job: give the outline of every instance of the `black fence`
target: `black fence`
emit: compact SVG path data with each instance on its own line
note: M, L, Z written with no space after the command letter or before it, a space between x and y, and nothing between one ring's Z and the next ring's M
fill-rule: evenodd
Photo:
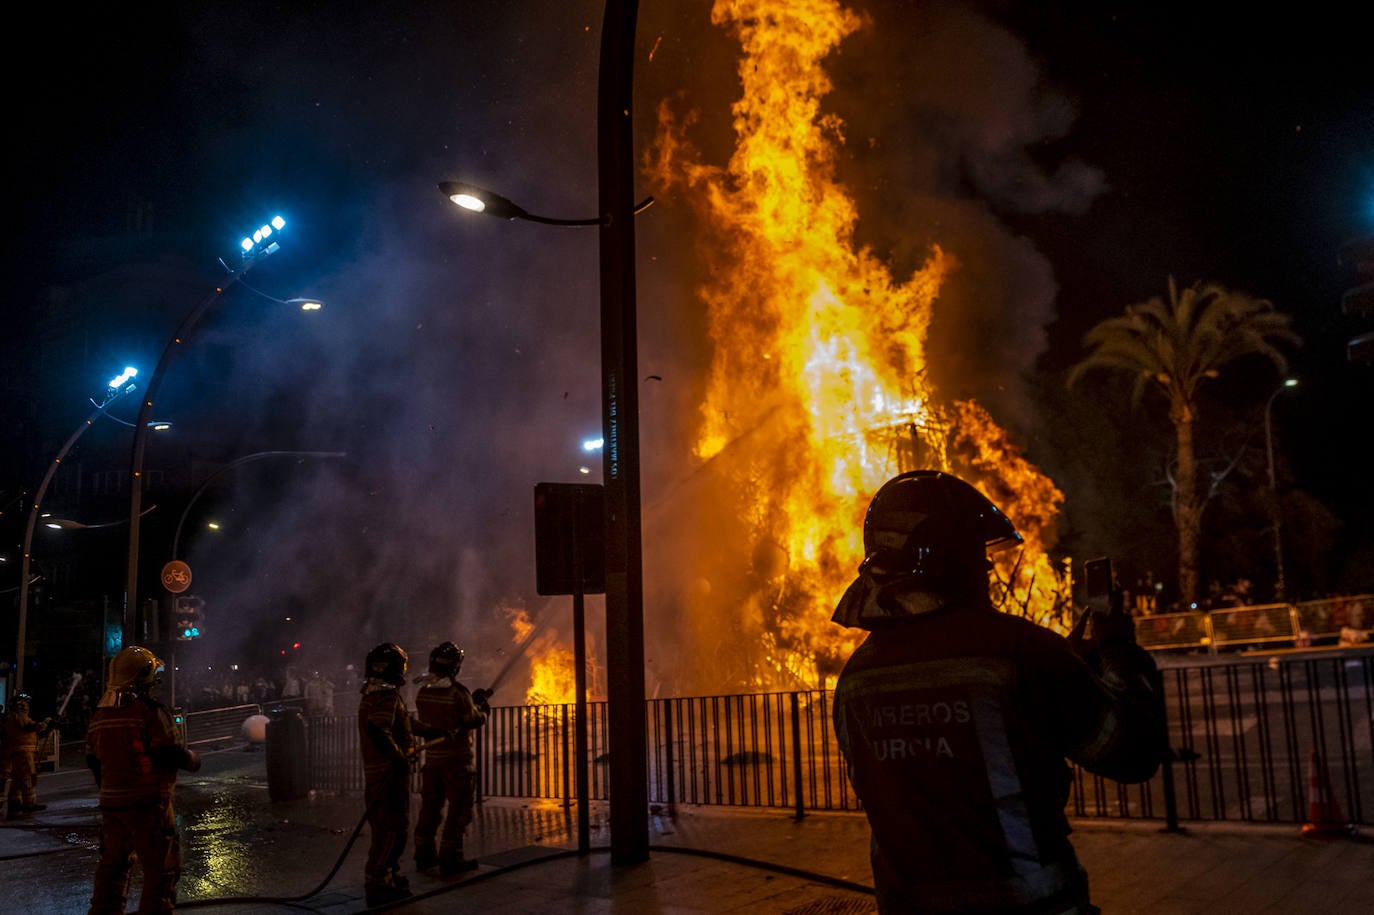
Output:
M1128 787L1075 770L1068 812L1081 817L1305 823L1316 786L1327 788L1346 822L1370 824L1374 791L1374 651L1318 657L1170 666L1163 673L1174 758L1149 782ZM715 805L788 809L800 816L809 811L860 809L834 740L828 691L798 691L648 700L647 705L649 802L659 805ZM571 705L495 707L487 725L476 733L481 796L574 800L575 707ZM357 792L363 788L356 722L350 717L309 719L307 737L313 788L324 791ZM611 738L604 701L588 703L588 794L593 801L609 798L607 755Z

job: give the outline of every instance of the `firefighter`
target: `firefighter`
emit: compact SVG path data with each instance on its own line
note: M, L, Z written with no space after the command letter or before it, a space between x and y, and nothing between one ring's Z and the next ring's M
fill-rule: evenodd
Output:
M422 772L421 803L415 831L415 860L417 872L437 867L444 878L477 868L477 861L463 857L463 833L471 821L475 792L475 762L473 732L487 722L490 690L471 691L456 679L464 657L464 650L448 640L431 650L427 675L416 681L422 683L415 700L420 731L428 738ZM436 849L436 836L442 821L444 827Z
M10 779L8 790L8 818L16 819L47 807L37 802L37 758L39 741L51 730L52 719L33 720L30 716L32 697L25 693L18 693L13 696L10 709L5 717L3 746Z
M399 874L399 862L404 852L409 823L409 776L414 744L410 715L400 689L404 682L409 658L400 646L393 643L382 643L370 651L365 662L366 671L358 713L358 721L365 780L365 798L371 841L365 865L365 892L368 907L412 896L406 877Z
M871 829L871 857L879 912L1091 913L1087 877L1074 855L1064 810L1072 776L1066 758L1098 774L1123 782L1143 782L1155 772L1165 752L1163 717L1154 662L1135 642L1129 616L1116 611L1091 634L1079 626L1068 640L1027 620L995 610L989 598L989 551L1021 544L1022 538L1002 512L972 486L946 472L918 471L895 476L876 493L864 520L865 559L834 613L833 621L871 633L846 663L835 688L834 723L853 787L865 808Z
M180 844L172 802L178 769L196 773L202 764L197 753L184 745L170 710L149 694L159 682L164 665L148 648L134 645L123 648L109 663L106 688L87 728L87 762L98 786L101 815L101 857L95 873L90 915L124 912L132 865L136 858L144 874L138 912L173 912L181 869Z

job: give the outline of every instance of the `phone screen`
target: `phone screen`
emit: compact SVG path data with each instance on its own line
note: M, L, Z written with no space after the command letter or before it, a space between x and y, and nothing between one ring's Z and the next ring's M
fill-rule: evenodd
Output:
M1085 562L1085 569L1088 603L1091 608L1106 611L1109 607L1112 582L1112 564L1110 558L1103 557Z

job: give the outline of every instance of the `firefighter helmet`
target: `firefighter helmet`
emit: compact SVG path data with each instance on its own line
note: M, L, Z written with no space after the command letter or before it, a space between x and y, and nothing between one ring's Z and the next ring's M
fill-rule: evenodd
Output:
M370 651L366 658L366 673L369 678L375 678L397 686L403 685L408 664L408 655L398 644L388 642L380 644Z
M432 650L429 657L429 673L439 677L456 677L465 656L464 650L450 641L445 641Z
M883 485L872 499L864 520L865 558L860 568L860 579L875 586L872 592L851 586L831 619L843 625L868 628L881 621L916 615L960 599L986 594L989 552L1021 544L1022 537L1004 514L972 485L946 472L920 470L900 474ZM906 597L897 600L898 591Z
M116 692L130 690L141 691L150 689L158 683L165 666L149 649L135 644L124 648L111 659L109 666L107 687Z
M1022 537L1003 513L974 487L957 477L940 471L918 470L898 475L882 486L872 500L864 521L864 544L867 558L879 552L890 552L922 558L919 554L937 551L953 537L960 548L975 544L982 551L989 552L1020 544Z
M32 698L29 694L20 692L14 695L11 699L11 708L22 705L26 711L32 706Z

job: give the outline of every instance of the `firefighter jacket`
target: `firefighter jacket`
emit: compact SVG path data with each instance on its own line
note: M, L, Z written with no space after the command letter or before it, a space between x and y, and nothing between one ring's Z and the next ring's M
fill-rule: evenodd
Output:
M850 658L838 680L833 713L838 742L848 765L848 774L872 827L871 855L880 909L885 912L1073 912L1088 904L1086 879L1068 840L1069 827L1065 812L1071 776L1066 757L1095 773L1127 783L1149 779L1163 757L1165 741L1155 666L1148 654L1129 641L1100 649L1096 672L1058 634L984 605L943 607L874 630Z
M16 709L5 715L3 739L0 743L5 753L36 752L41 734L47 730L49 722L33 720L23 709Z
M358 720L360 743L366 781L373 782L383 779L398 766L404 768L414 743L410 716L404 698L395 686L369 679L359 705Z
M475 761L473 732L487 721L487 710L476 703L467 687L453 680L448 680L445 686L442 681L422 686L416 696L416 711L422 730L427 733L442 732L444 739L427 746L425 751L426 763L461 765L466 772L475 771Z
M147 696L127 696L119 704L98 708L92 716L87 732L87 761L99 784L99 806L106 811L171 803L177 769L187 767L190 755L182 742L171 713L163 704Z

